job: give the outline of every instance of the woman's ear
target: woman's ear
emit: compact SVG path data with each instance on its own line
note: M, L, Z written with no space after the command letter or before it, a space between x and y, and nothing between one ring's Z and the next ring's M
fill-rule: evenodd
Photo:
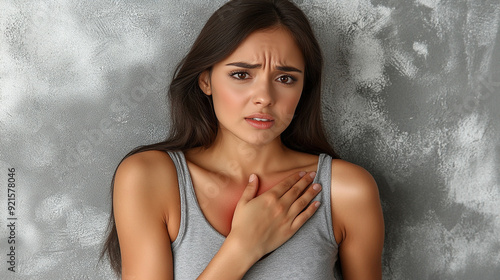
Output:
M210 74L209 70L204 70L200 75L198 81L201 89L206 95L210 95L212 94L211 89L210 78Z

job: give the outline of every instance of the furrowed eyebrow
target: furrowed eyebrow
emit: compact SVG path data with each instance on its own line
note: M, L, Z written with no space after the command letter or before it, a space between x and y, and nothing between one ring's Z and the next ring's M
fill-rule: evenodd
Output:
M294 67L288 66L277 66L277 69L281 71L288 72L297 72L302 73L302 71Z
M228 66L235 66L248 69L253 69L258 68L262 66L261 64L250 64L243 62L232 62L234 63L229 63L225 65ZM295 72L302 73L302 71L294 67L290 66L277 66L276 68L281 71L288 72Z

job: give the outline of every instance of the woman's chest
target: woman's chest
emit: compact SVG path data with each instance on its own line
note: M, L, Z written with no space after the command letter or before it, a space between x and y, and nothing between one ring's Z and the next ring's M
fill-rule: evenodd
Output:
M192 190L197 204L193 207L199 207L206 221L218 232L223 236L227 236L230 233L233 216L238 202L246 186L245 182L236 182L234 178L231 174L227 174L223 172L217 172L209 171L194 164L188 164L189 172L192 185Z
M209 180L201 180L203 181L193 185L193 187L198 205L204 217L213 228L223 236L227 236L231 229L231 224L236 206L242 193L238 188L227 188L217 184Z
M246 181L237 182L229 177L220 174L216 174L195 168L191 168L190 172L193 189L197 203L206 221L218 232L223 236L227 236L231 229L232 221L236 207L247 185ZM256 197L269 189L273 180L267 180L260 185Z
M206 221L218 232L223 236L227 236L231 229L232 221L236 207L244 191L248 184L248 180L240 176L223 171L217 172L207 169L188 161L187 163L189 171L191 184L197 203ZM278 184L287 177L298 171L298 169L292 169L283 171L260 175L258 180L259 184L256 197L267 191ZM305 170L314 168L310 167Z

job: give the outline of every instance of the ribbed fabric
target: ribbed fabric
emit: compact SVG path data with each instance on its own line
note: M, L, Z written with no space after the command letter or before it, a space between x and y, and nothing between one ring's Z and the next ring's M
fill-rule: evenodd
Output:
M325 154L320 154L318 164L317 173L314 183L320 183L323 189L314 200L320 201L321 205L314 215L298 230L294 236L266 257L254 264L242 279L311 279L315 280L328 279L335 279L334 267L338 257L338 246L334 238L332 226L330 191L331 179L331 157ZM180 226L177 238L171 245L173 254L174 280L195 279L199 276L219 249L226 238L218 232L208 223L199 206L185 158L183 152L168 152L176 167L178 178L180 194L181 216Z

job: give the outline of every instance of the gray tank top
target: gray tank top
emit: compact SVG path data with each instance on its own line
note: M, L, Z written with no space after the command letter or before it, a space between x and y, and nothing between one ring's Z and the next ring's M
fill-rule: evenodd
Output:
M322 184L322 190L315 199L321 202L319 209L290 239L267 256L256 263L248 270L243 279L311 279L315 280L328 279L334 279L338 272L334 267L338 257L338 246L334 238L332 226L330 191L331 179L331 157L325 154L320 154L319 159L316 178L313 182ZM176 167L180 194L181 218L178 236L171 245L173 257L174 279L180 280L195 279L200 275L217 252L226 238L213 228L205 218L199 206L185 158L183 152L168 152Z

